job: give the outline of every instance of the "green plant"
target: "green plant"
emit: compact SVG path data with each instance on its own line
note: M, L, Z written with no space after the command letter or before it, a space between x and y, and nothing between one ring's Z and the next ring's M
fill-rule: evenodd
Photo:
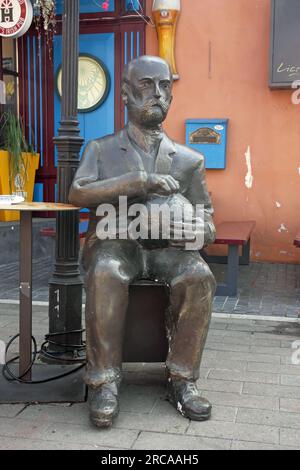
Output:
M23 131L20 119L10 110L2 114L0 121L1 147L5 150L9 152L10 164L10 171L9 180L11 192L14 184L18 190L24 190L19 186L24 186L27 181L27 165L22 153L23 152L28 152L35 153L32 148L32 147L27 144Z

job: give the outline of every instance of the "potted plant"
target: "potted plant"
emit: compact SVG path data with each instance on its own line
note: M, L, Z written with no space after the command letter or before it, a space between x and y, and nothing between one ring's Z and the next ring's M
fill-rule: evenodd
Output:
M36 171L39 165L39 156L32 147L28 145L24 136L21 123L19 119L11 110L2 114L0 121L0 132L1 136L0 143L0 194L17 194L23 196L27 202L31 202L33 197L34 184ZM19 213L14 211L0 211L0 221L10 221L19 219Z

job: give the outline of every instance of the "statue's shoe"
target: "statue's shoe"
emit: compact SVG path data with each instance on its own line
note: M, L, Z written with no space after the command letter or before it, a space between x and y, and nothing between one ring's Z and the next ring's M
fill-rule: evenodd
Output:
M111 426L114 418L119 414L118 392L117 387L115 383L108 383L110 384L105 384L100 387L96 389L89 389L89 403L90 419L93 424L98 427L103 428L107 428Z
M196 386L195 382L191 381L183 380L173 380L175 381L169 379L168 384L168 399L181 414L185 417L189 419L197 421L201 421L208 420L211 415L211 411L212 407L208 400L200 396L200 394Z

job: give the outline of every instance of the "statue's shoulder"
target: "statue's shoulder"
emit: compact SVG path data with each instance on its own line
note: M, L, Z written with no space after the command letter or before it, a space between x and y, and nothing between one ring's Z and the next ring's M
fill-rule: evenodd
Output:
M174 142L174 143L176 150L176 155L180 158L184 159L192 166L198 167L200 164L204 162L204 155L199 152L190 148L191 147Z
M112 146L115 145L118 140L118 134L120 133L114 133L116 134L111 134L95 139L92 141L90 142L95 142L99 149L107 148Z

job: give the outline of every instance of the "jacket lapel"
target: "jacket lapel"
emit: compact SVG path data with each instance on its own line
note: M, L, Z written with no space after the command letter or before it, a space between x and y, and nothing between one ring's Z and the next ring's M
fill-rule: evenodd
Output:
M124 157L128 171L146 171L143 164L142 159L135 148L134 148L129 139L126 128L125 128L120 131L119 138L119 142L121 150L123 151Z
M173 160L170 155L172 155L176 153L176 149L174 144L164 133L164 136L161 142L158 153L155 166L155 173L162 174L170 174L172 162Z

